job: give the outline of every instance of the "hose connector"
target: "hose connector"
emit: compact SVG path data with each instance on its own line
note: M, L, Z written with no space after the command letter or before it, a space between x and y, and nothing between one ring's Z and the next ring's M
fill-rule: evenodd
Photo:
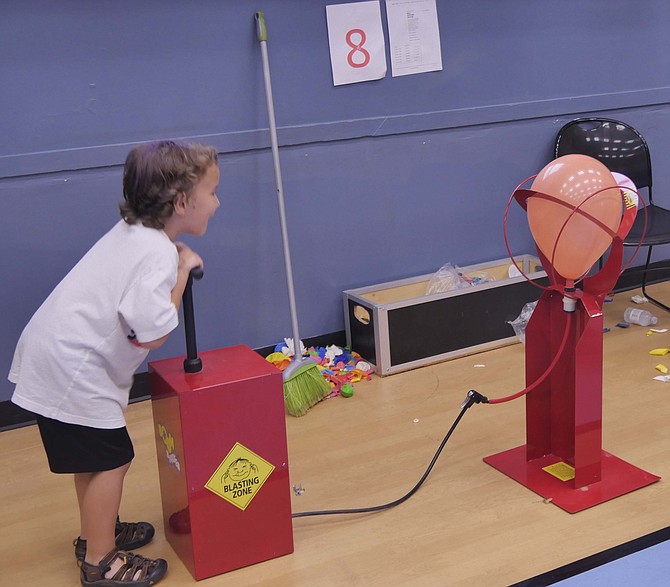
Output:
M473 404L478 403L488 403L488 398L475 390L470 390L467 394L465 399L459 408L462 410L466 410L470 408Z
M563 299L563 308L565 312L575 312L576 309L577 299L568 297L569 296L564 296Z

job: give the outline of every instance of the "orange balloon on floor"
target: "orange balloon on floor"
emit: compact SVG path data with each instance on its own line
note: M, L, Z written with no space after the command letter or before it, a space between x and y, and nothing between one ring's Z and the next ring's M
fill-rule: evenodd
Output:
M527 212L529 225L536 244L545 257L550 261L558 274L567 279L574 280L584 275L611 245L613 235L621 224L622 204L621 192L614 177L604 164L593 158L583 155L571 154L557 158L543 168L533 182L530 190L554 197L555 201L536 196L529 197L527 201ZM570 215L579 206L579 211ZM598 220L604 227L593 221Z

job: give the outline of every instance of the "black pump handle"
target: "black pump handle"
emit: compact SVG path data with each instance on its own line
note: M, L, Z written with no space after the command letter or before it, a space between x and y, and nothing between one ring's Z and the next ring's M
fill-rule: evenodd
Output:
M202 371L202 362L197 353L194 311L193 305L192 288L193 280L200 280L205 275L201 267L195 267L190 271L186 286L183 295L183 312L187 354L184 363L184 371L187 373L196 373Z

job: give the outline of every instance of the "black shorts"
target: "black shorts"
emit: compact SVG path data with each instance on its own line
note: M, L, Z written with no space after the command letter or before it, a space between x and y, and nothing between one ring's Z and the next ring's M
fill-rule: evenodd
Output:
M134 457L134 449L126 427L111 429L101 429L62 422L37 415L37 422L51 471L55 473L75 473L98 472L116 469L130 462Z

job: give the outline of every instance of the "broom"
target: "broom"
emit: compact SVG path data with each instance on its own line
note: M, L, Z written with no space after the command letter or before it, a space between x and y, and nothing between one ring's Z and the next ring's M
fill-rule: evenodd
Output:
M319 370L316 361L311 358L302 356L294 289L288 238L278 146L267 47L267 35L263 12L256 12L255 17L258 39L261 50L269 124L281 229L293 335L294 359L283 372L285 405L288 413L294 416L302 416L314 405L331 392L330 386Z

